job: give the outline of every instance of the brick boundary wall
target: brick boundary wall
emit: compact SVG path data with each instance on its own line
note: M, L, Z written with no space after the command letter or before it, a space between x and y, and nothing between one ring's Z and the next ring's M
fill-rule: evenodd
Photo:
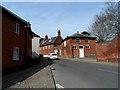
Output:
M119 54L120 48L120 32L116 37L116 38L111 41L107 42L99 43L96 44L96 57L98 62L112 62L116 63L120 61L120 52Z

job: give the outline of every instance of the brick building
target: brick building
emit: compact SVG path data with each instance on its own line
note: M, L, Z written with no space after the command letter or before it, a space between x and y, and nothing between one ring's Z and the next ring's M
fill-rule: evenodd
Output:
M47 34L45 37L46 38L41 38L40 41L40 54L41 54L45 57L46 57L50 54L48 53L56 53L59 57L61 54L61 43L63 39L62 39L60 30L58 30L58 35L54 37L48 38Z
M95 41L96 37L91 36L88 32L82 32L80 35L79 32L76 33L71 36L68 36L63 40L62 45L62 57L67 58L85 58L83 57L87 56L95 55Z
M1 11L2 15L2 67L3 69L16 67L17 66L23 65L29 62L29 59L31 59L32 52L32 48L31 46L32 44L31 39L32 41L32 36L31 27L29 23L21 18L10 11L3 7L2 8L2 13Z

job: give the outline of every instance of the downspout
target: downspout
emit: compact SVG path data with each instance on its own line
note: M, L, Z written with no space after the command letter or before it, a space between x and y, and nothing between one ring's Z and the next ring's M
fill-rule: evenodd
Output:
M25 63L27 66L27 35L28 25L26 26L25 35Z

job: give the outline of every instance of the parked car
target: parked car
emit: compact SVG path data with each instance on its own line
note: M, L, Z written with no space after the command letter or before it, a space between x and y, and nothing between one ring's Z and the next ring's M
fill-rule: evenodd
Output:
M48 55L48 59L58 59L57 54L55 53L51 53Z

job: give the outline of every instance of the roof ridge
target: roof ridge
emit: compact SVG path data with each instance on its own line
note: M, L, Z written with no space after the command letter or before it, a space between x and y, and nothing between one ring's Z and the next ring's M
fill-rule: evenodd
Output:
M3 9L9 13L23 22L27 24L28 22L19 16L8 9L7 8L0 5L2 8Z

